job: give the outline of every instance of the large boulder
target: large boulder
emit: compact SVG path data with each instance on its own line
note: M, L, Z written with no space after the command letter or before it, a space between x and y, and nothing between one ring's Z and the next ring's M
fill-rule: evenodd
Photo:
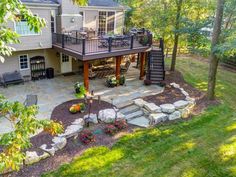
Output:
M113 109L105 109L100 111L99 110L98 119L101 120L103 122L107 123L111 123L115 121L116 118L121 119L121 118L125 118L125 117L122 113L118 112L117 112Z
M142 108L144 105L145 104L147 104L147 102L140 98L139 99L135 99L133 102L134 104Z
M169 84L175 88L180 89L180 85L175 83L173 83Z
M83 128L83 126L79 125L71 125L69 126L68 126L63 134L57 135L60 137L71 138L69 137L77 136L79 132L81 132Z
M149 119L151 119L152 124L154 124L154 125L159 123L162 122L166 121L168 119L168 115L163 113L153 113L155 114L150 114Z
M97 114L94 114L92 113L84 116L84 120L92 123L97 124L98 123L98 119Z
M67 139L64 137L54 137L52 140L53 144L51 145L57 150L63 149L65 147L67 143Z
M180 119L181 117L181 112L180 111L177 111L173 112L173 113L169 115L169 119L170 121L173 120Z
M48 145L44 144L39 147L39 148L45 152L51 155L52 156L54 156L56 151L57 150L53 147L49 148L47 148L47 146Z
M79 125L84 126L85 122L83 118L78 118L80 119L76 119L73 123L72 121L72 125Z
M163 104L161 105L160 106L160 107L162 111L162 112L167 113L169 114L174 112L175 110L175 106L172 104Z
M189 103L188 101L182 100L178 100L180 101L176 101L174 104L175 108L177 109L181 109L186 107Z
M38 155L36 151L26 151L25 163L26 165L30 165L40 161L41 159L39 155Z
M161 112L161 108L155 104L153 103L146 103L145 105L144 103L144 108L147 109L150 113L154 113Z

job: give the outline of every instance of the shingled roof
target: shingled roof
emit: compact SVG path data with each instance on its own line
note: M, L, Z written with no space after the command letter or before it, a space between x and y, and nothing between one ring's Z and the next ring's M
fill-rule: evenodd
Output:
M29 3L42 4L58 4L56 0L21 0L22 3Z
M122 7L119 3L114 1L115 0L89 0L88 2L88 6L95 6L110 7Z

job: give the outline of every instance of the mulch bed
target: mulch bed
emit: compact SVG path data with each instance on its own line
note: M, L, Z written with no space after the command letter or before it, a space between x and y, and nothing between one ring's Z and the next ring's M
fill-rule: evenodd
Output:
M103 134L105 133L100 133L96 134L96 142L89 145L82 145L78 139L71 138L69 139L65 148L61 150L56 152L55 156L48 158L30 166L26 166L18 172L15 172L4 176L19 177L24 177L39 176L43 173L49 171L57 169L61 164L68 163L72 161L74 157L77 157L83 153L87 149L91 147L105 145L103 146L111 147L119 138L125 134L134 132L135 126L130 126L127 129L114 136L114 137ZM177 83L189 93L191 97L195 98L197 102L195 113L199 113L207 106L211 104L215 104L218 102L208 102L205 97L205 93L200 91L189 85L185 82L180 72L172 72L174 73L166 72L166 87L163 93L154 96L150 96L143 98L147 101L156 103L158 105L165 103L173 103L178 100L186 98L179 90L172 87L169 84L173 82ZM73 100L64 103L56 107L52 113L51 119L53 120L62 122L64 124L65 128L72 123L75 119L82 118L86 114L88 114L88 108L85 113L71 114L68 110L71 105L77 103L83 102L83 100ZM53 137L45 133L40 133L40 134L32 138L31 141L33 145L29 150L35 150L39 153L43 153L36 148L44 144L50 145ZM112 108L113 105L103 101L99 104L97 100L94 100L91 110L91 113L98 114L99 110L107 108ZM106 124L99 124L93 125L88 128L94 132L98 130L102 131L105 125Z

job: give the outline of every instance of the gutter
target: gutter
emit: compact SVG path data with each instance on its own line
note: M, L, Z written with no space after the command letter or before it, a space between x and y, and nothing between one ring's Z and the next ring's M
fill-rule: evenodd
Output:
M25 4L23 5L29 6L42 7L58 7L61 5L59 4L54 4L40 3L34 3L26 2L22 4Z
M100 6L80 6L79 8L83 9L87 9L90 10L88 9L96 10L101 9L116 10L129 10L129 8L121 6L122 7L114 7Z

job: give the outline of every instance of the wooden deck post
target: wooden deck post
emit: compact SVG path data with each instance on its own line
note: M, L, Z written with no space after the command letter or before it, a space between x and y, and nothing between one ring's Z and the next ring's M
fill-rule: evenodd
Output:
M120 80L120 69L122 68L120 68L122 56L117 56L116 59L116 79L119 80Z
M142 52L140 56L140 75L139 79L142 80L144 79L145 71L144 72L145 66L146 53L144 52Z
M83 63L84 69L84 86L88 92L89 90L89 62L88 61L84 61Z

